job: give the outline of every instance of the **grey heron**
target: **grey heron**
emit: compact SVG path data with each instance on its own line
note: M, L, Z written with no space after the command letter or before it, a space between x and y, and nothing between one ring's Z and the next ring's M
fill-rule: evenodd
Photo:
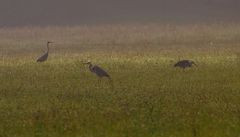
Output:
M49 41L47 43L47 52L37 59L37 62L43 62L47 60L48 59L49 49L49 44L52 43L54 43Z
M83 63L89 65L89 70L93 73L94 73L100 78L106 77L110 79L111 79L110 75L103 69L100 67L96 65L92 65L92 63L90 62L86 62L88 63Z
M180 60L182 61L178 61L175 65L174 63L174 67L179 67L184 69L188 67L192 67L192 65L193 65L197 66L194 61L188 60Z

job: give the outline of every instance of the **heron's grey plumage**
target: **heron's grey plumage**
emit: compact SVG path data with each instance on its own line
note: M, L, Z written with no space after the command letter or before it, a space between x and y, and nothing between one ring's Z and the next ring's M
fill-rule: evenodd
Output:
M47 60L48 56L48 52L46 53L42 56L37 59L37 62L43 62Z
M110 75L104 70L100 67L96 65L92 65L92 63L90 62L84 64L88 64L89 66L89 70L94 73L99 77L102 78L102 77L106 77L110 79Z
M48 59L49 49L49 44L53 42L47 42L47 52L43 55L37 59L37 62L43 62L47 60Z
M188 60L180 60L182 61L178 61L174 66L175 67L179 67L184 69L188 67L192 67L193 64L197 66L194 61Z

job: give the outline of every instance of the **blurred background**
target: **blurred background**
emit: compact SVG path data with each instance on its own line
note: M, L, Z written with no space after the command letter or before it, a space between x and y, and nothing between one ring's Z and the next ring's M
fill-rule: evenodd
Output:
M22 26L35 25L39 26L58 25L73 25L92 24L111 23L142 22L140 23L149 22L158 22L179 23L212 22L240 22L240 0L128 0L130 1L124 0L20 0L0 0L0 27L15 26Z

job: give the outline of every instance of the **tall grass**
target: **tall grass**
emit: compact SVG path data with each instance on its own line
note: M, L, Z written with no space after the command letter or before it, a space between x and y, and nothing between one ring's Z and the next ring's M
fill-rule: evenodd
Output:
M69 27L52 27L0 28L0 51L1 55L0 70L0 136L7 137L15 136L20 137L44 136L55 137L67 136L72 137L127 137L176 137L240 137L240 66L239 62L240 44L240 24L216 24L182 25L142 24L125 24L123 25L83 26ZM114 87L113 89L107 79L98 80L95 75L90 73L87 67L81 63L89 60L107 70L113 79ZM199 66L184 70L173 68L173 64L180 59L194 59ZM36 58L44 52L45 44L48 40L54 41L48 61L40 64L35 62Z

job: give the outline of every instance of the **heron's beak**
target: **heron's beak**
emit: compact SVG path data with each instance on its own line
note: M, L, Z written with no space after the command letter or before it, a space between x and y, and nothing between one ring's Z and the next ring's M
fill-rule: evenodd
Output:
M89 62L85 62L82 64L91 64Z
M199 66L194 62L192 63L196 66Z

